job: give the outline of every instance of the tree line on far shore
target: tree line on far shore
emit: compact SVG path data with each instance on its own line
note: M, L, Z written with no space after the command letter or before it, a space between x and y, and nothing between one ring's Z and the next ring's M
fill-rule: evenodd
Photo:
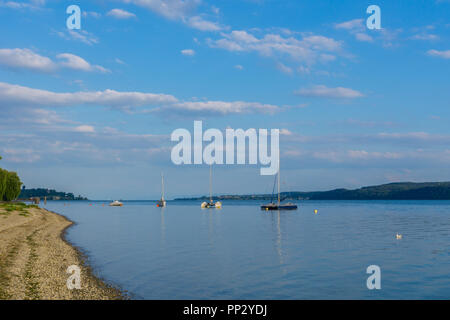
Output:
M16 172L11 172L0 168L0 201L12 201L18 198L21 191L21 187L22 183L19 177ZM0 161L2 158L0 155Z

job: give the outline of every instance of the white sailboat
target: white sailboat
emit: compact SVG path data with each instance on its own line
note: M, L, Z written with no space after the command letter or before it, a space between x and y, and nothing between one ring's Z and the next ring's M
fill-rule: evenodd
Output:
M161 179L162 193L161 198L158 202L157 200L157 207L166 207L166 202L164 198L164 177L162 172L161 174Z
M210 183L209 187L210 195L210 201L208 202L204 202L201 204L201 208L220 208L222 207L222 203L220 201L214 202L212 198L212 165L210 165Z
M121 206L119 207L123 206L123 203L119 201L116 200L112 202L108 205L111 206Z

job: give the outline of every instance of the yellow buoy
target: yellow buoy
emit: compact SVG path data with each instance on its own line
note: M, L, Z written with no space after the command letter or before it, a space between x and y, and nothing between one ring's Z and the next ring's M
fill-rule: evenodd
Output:
M314 213L317 214L318 212L317 208L316 210L315 208Z

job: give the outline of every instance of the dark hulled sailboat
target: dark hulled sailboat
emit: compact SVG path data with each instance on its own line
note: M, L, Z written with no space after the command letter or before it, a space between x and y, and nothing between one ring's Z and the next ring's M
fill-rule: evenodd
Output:
M277 174L278 198L276 204L273 200L274 187L273 189L271 203L263 205L261 205L261 209L266 211L273 210L297 210L297 205L293 203L289 202L282 204L280 200L280 169L279 169Z

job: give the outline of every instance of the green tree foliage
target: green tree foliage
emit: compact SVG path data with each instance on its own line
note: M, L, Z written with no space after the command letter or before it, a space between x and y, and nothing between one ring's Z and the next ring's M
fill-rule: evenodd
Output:
M21 191L21 187L22 183L19 177L16 172L10 172L0 168L0 201L11 201L17 199ZM1 160L1 155L0 158Z
M88 200L87 198L80 196L76 196L72 193L60 192L58 192L52 189L46 189L42 188L30 189L22 188L21 192L19 196L20 199L27 199L31 198L38 197L42 199L46 196L48 200L57 200L55 199L64 200Z
M4 194L6 189L6 185L8 173L7 171L0 168L0 201L4 200L3 199Z
M21 189L21 184L22 184L16 172L8 172L6 184L6 189L3 197L5 202L6 201L11 201L17 199L20 193Z

